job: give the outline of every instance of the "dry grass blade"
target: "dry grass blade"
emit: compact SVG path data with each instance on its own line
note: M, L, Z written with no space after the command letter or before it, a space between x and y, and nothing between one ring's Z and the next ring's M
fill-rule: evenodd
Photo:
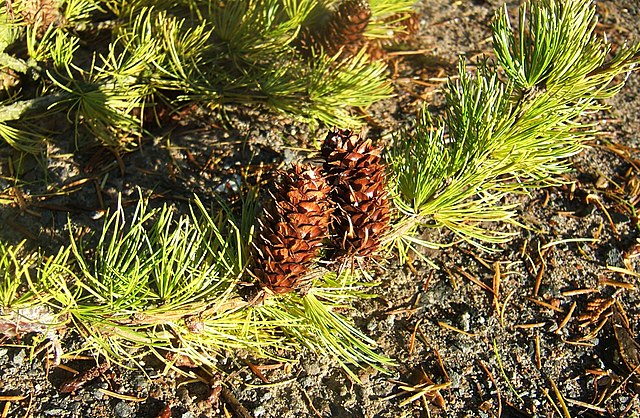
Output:
M559 334L563 328L567 325L571 318L577 306L577 302L574 301L569 309L569 310L566 315L563 319L558 325L557 329L554 332L557 334Z
M498 297L495 292L493 288L484 283L476 277L475 276L459 267L455 267L455 270L461 275L488 292L495 298L497 298Z
M615 306L612 318L614 334L618 344L618 350L622 359L629 371L634 371L640 368L640 344L637 343L635 339L624 310L621 304L618 301Z
M498 405L498 410L496 416L498 417L502 417L502 399L499 388L496 382L491 373L485 364L480 360L478 360L479 363L481 367L487 375L488 379L489 378L493 385L496 389L496 393Z
M607 219L612 230L616 236L619 236L619 232L608 211L598 196L594 194L589 194L585 199L587 203L595 203L604 213Z
M602 414L606 414L607 412L606 408L604 408L588 403L580 401L567 398L565 400L568 404L595 411Z
M438 320L437 324L441 327L469 337L476 337L480 335L479 333L473 333L462 330L454 326L444 322Z
M535 339L535 354L536 366L538 370L542 370L542 361L540 339L540 335L536 332Z
M408 352L411 354L413 353L416 337L420 324L422 320L423 319L419 319L416 323L414 327L414 329L411 335Z
M7 402L15 402L23 400L27 398L27 396L19 395L9 396L11 395L0 395L0 401Z
M541 247L541 250L545 250L550 249L559 245L565 244L568 243L585 243L583 242L595 243L599 242L599 240L594 238L568 238L566 239L562 239L550 242L546 244Z
M497 361L501 374L508 386L512 393L522 402L523 402L521 395L516 391L511 382L505 371L501 357L499 352L497 343L495 339L493 341L493 346L495 357Z
M562 296L567 297L586 294L595 293L599 292L599 290L595 288L584 288L580 289L574 289L561 292Z
M506 309L513 296L517 291L519 289L515 288L510 292L508 293L505 299L499 312L499 319L500 323L503 328L505 327L505 315Z
M302 388L302 392L309 406L315 415L319 418L323 418L323 416L317 409L313 404L312 400L309 396L307 392L304 388Z
M493 299L493 303L496 313L500 313L501 309L500 308L500 295L501 273L500 266L499 262L495 262L494 264L493 287L492 285Z
M405 406L421 398L426 402L434 403L434 404L442 408L445 404L444 399L440 393L440 390L448 388L451 384L450 382L441 384L425 383L413 386L405 385L400 385L399 388L409 393L414 393L400 403L400 406Z
M629 269L620 267L607 265L607 269L609 270L617 273L629 275L636 278L640 277L640 273L638 273Z
M614 287L632 291L636 291L637 290L637 286L631 283L622 282L618 281L605 279L601 279L599 282L601 285Z
M531 297L527 297L527 301L528 300L538 305L554 311L559 313L563 313L565 312L563 308L557 305L538 300Z
M401 397L405 398L400 402L400 406L405 406L421 399L426 403L432 403L442 408L445 404L445 400L440 393L440 390L448 388L451 384L451 382L447 382L440 384L435 384L423 370L421 370L421 382L413 384L395 380L390 381L398 385L398 389L402 391L401 393L392 395L383 399L387 400Z
M562 413L562 415L566 418L571 418L571 415L564 399L553 379L549 378L549 381L561 407Z
M110 397L117 399L133 402L143 402L147 400L149 398L145 397L143 398L130 395L122 394L115 392L102 388L98 388L99 391Z
M535 298L538 295L542 280L545 269L546 263L543 259L541 259L535 277L535 281L533 290L532 294ZM542 255L539 256L542 257Z
M516 329L529 329L540 328L545 326L548 324L545 322L538 322L536 323L517 324L513 326Z

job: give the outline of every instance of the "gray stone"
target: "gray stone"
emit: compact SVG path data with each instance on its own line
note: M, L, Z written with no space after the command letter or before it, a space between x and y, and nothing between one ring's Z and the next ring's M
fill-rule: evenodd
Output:
M44 411L44 415L51 416L59 417L68 415L68 411L65 410L60 408L53 408L55 409L51 409Z
M124 401L120 401L115 405L114 409L114 413L116 417L121 418L127 418L133 415L134 411L132 407L126 402Z
M24 362L24 361L26 354L25 350L21 350L14 354L14 355L12 359L12 363L17 366L21 366Z

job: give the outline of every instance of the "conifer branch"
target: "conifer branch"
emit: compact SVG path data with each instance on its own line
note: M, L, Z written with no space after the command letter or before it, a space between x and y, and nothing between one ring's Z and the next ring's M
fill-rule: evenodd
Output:
M349 57L319 53L310 58L302 57L294 44L300 33L320 4L317 0L245 0L205 5L197 1L161 2L134 2L73 0L65 3L61 9L42 11L17 9L0 19L0 34L5 33L7 47L11 42L23 45L24 55L4 55L6 65L20 73L39 68L38 88L19 100L37 100L43 92L53 95L50 101L55 103L58 93L68 92L73 99L58 103L66 106L78 138L78 131L86 128L104 145L118 150L129 149L146 129L138 114L142 106L151 112L158 105L176 108L192 103L201 103L217 109L229 104L265 107L313 123L318 121L343 127L356 126L363 122L351 112L351 107L365 107L392 94L383 63L372 63L362 49ZM98 48L80 41L90 30L111 32L113 40ZM20 148L19 136L7 129L6 141ZM391 9L409 11L408 2ZM106 20L117 24L108 26L92 24ZM18 98L12 96L5 106L11 106ZM376 2L378 8L389 0ZM13 114L14 108L9 108L6 113ZM93 55L93 61L82 58ZM25 145L22 150L33 149Z
M498 222L516 223L515 207L501 203L508 193L525 193L531 189L561 183L560 175L570 169L568 158L581 150L586 140L596 134L591 125L578 122L582 115L604 109L602 101L619 91L628 72L635 69L639 61L640 44L620 46L613 58L607 58L612 47L593 33L595 25L594 6L588 0L572 0L565 2L543 0L524 3L521 7L518 29L512 29L506 9L498 11L493 28L494 47L500 68L487 61L480 62L475 75L469 75L461 60L458 81L449 83L445 92L448 105L444 118L434 121L424 116L414 130L401 133L390 153L391 164L397 180L393 186L398 208L409 216L408 220L399 218L397 231L387 240L397 244L403 251L416 243L430 245L411 237L418 226L450 228L459 238L484 248L486 243L505 242L511 235L486 226Z

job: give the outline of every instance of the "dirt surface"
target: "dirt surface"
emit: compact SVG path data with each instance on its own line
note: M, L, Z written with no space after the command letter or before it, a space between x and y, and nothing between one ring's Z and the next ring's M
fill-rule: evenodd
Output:
M349 378L334 360L303 351L290 371L283 367L262 371L269 384L262 381L233 353L219 365L232 373L216 402L212 402L216 386L187 379L150 361L143 371L115 366L71 393L60 390L73 374L61 368L49 369L43 352L30 352L34 336L0 342L0 417L159 417L169 404L171 417L251 416L256 418L327 417L562 417L565 406L570 416L615 417L640 415L638 382L625 363L636 346L624 324L624 310L629 320L629 332L640 329L640 293L614 282L636 285L637 277L617 273L610 268L634 268L638 232L637 220L614 199L625 189L630 195L640 173L633 164L640 152L629 151L631 158L624 159L606 147L610 141L618 151L640 146L640 74L633 74L620 94L611 102L612 110L592 117L603 137L574 159L575 171L567 176L567 185L512 198L518 205L523 225L511 243L486 254L464 244L426 253L440 269L418 261L403 266L390 261L379 275L378 298L357 303L354 316L356 324L379 343L380 350L400 363L388 376L367 369L359 370L360 383ZM7 243L25 239L52 247L65 242L68 216L76 229L99 230L103 208L114 204L119 191L135 200L138 187L157 204L172 202L180 211L194 192L206 201L215 191L232 194L242 169L252 165L268 167L304 158L327 129L313 130L282 117L240 108L227 110L229 128L204 112L191 112L184 122L143 143L141 149L123 157L124 173L108 150L91 150L68 156L72 144L59 143L49 154L49 183L68 184L72 194L29 203L28 209L0 206L0 237ZM394 130L412 125L425 99L438 112L437 79L455 74L457 55L466 55L470 60L491 49L489 24L500 2L423 0L419 7L423 25L408 49L423 52L391 58L398 96L370 109L370 137L387 141ZM597 27L618 45L626 39L640 40L640 6L634 0L597 1L601 24ZM603 319L589 303L615 296L620 305L594 338L582 339ZM424 375L436 384L449 384L438 392L427 392L427 398L401 404L413 394L402 390L399 380L410 386L429 384ZM36 181L43 171L36 161L24 161L22 178ZM103 191L100 202L93 183L74 185L74 177L92 172ZM83 342L70 333L62 343L66 352L78 349ZM65 365L84 372L96 364L91 360L76 360ZM451 239L444 231L430 231L431 237L445 243ZM32 193L43 192L47 184L34 183ZM6 402L6 396L25 397Z

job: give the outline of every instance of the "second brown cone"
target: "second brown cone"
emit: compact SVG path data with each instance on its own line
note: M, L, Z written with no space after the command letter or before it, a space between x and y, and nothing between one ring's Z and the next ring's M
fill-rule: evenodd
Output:
M385 166L381 158L381 148L374 147L371 141L350 130L336 129L328 134L322 146L321 151L324 161L324 170L331 188L331 198L337 206L333 213L330 231L337 258L352 256L364 257L373 255L380 248L380 238L388 229L390 218L390 206L388 196Z

